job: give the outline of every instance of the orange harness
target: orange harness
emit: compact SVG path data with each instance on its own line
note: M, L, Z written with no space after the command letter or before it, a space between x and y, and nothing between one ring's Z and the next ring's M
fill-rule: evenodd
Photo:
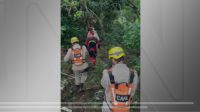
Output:
M73 48L72 46L72 51L73 57L72 61L75 65L79 66L83 64L84 62L83 55L83 51L82 47L80 48L73 49Z
M131 100L131 95L134 87L133 82L134 77L134 73L131 69L130 72L130 79L129 83L124 83L126 82L120 83L116 83L114 79L114 77L111 70L108 71L110 80L110 84L109 91L110 89L110 94L112 98L111 105L112 103L112 109L111 107L112 112L129 112L130 108Z

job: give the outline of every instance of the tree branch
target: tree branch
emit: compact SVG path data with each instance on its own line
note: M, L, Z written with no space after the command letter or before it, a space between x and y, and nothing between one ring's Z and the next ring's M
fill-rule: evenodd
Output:
M140 16L140 12L138 11L138 7L133 3L129 0L127 0L128 4L134 11L135 11L137 18L139 14Z
M101 37L103 34L104 33L102 20L98 17L96 13L95 13L90 9L88 7L88 10L92 13L93 17L94 15L95 17L98 21L100 26L101 32Z

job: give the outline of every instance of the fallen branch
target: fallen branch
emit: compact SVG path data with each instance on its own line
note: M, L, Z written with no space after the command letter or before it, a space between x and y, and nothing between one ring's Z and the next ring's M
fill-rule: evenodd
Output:
M71 75L67 74L63 72L60 73L63 75L68 76L72 79L76 78Z

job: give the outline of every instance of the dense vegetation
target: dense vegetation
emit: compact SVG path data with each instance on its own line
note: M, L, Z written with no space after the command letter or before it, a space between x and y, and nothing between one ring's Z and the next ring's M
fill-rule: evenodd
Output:
M95 67L89 71L88 79L86 82L86 86L89 87L96 85L100 87L100 80L102 76L102 72L104 68L107 68L110 64L107 58L107 52L110 47L115 46L119 46L123 47L125 51L127 56L126 61L129 67L134 67L140 74L140 0L61 0L61 47L67 49L72 46L70 44L70 38L75 35L81 39L81 44L84 44L85 38L85 33L87 29L88 23L92 23L95 29L98 33L102 41L102 44L97 57L97 63ZM81 101L97 101L94 96L94 92L86 92L84 98L78 99L81 98L71 92L71 88L73 88L73 81L66 76L62 76L61 78L62 82L62 86L65 86L65 88L62 92L62 102ZM61 71L67 73L72 73L71 68L71 64L62 62L61 65ZM134 98L135 101L139 101L139 92L138 90ZM63 60L63 54L61 58Z

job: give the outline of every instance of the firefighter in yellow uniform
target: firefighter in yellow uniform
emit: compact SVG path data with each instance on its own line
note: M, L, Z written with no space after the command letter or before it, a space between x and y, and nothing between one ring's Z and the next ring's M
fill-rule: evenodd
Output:
M75 76L75 86L76 84L74 91L78 91L79 92L83 90L83 87L85 82L87 78L87 71L84 71L88 68L88 64L89 63L85 62L86 54L88 54L87 50L85 46L81 46L79 43L79 39L76 37L72 37L71 40L72 47L68 49L68 51L64 58L64 62L65 61L71 60L73 64L72 67L73 72Z
M131 99L133 96L136 90L138 83L138 76L136 70L132 69L131 69L124 63L125 55L124 50L120 47L112 47L108 52L109 59L111 59L112 63L112 67L103 71L103 76L101 80L101 84L102 86L105 90L105 96L102 108L102 112L129 112L130 108Z

